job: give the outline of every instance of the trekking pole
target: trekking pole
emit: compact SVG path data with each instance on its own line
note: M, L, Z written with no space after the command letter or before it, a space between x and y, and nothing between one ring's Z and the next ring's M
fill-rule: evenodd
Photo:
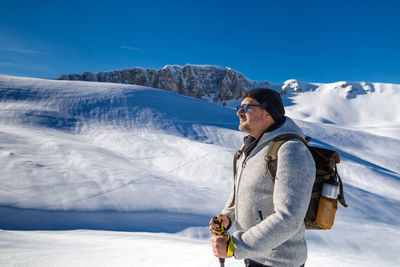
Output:
M213 222L218 225L218 228L214 230L214 234L217 235L226 235L225 229L224 229L223 225L222 220L216 217L213 217ZM219 258L220 266L220 267L224 267L225 265L225 259L223 258Z
M219 257L220 267L225 267L225 259L224 258L220 258Z

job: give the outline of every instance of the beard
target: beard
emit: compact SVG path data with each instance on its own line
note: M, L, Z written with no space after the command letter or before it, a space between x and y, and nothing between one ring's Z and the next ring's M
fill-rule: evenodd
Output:
M251 129L251 128L246 119L246 117L240 117L239 130L249 133L249 132Z

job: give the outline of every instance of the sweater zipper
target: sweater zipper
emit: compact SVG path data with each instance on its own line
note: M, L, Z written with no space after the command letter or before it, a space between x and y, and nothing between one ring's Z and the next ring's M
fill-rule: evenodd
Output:
M240 174L236 177L237 181L237 184L235 192L235 214L236 218L238 218L238 214L237 213L239 209L238 208L238 199L239 187L241 180L242 173L244 168L245 168L246 164L247 158L245 158L242 163L241 165L242 167L238 173L236 174ZM242 154L241 156L243 156Z
M261 220L263 220L262 211L260 209L258 212Z

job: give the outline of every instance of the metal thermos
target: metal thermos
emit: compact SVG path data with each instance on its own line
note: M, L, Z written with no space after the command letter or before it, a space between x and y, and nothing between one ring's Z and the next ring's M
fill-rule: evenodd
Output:
M331 180L324 183L323 186L319 203L318 208L316 219L316 224L320 227L324 229L331 229L333 225L336 211L337 211L337 205L340 189L340 185L339 181L335 179L331 179Z
M332 179L327 182L324 183L323 186L321 194L324 197L335 200L338 199L339 195L340 188L339 181L335 179L335 180Z

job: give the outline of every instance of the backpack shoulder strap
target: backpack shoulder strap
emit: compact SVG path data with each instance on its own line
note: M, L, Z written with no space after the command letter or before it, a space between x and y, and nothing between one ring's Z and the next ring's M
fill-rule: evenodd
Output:
M341 179L337 171L336 165L335 167L335 172L339 180L340 187L340 191L338 200L341 204L342 205L346 208L348 207L348 206L345 200L344 195L343 188L343 184Z
M277 158L278 151L283 144L288 141L292 139L297 139L301 141L308 147L308 142L298 135L294 134L283 134L274 138L271 142L267 150L267 153L264 159L266 163L266 171L264 172L268 173L274 183L275 181L276 173L277 169L278 157Z

